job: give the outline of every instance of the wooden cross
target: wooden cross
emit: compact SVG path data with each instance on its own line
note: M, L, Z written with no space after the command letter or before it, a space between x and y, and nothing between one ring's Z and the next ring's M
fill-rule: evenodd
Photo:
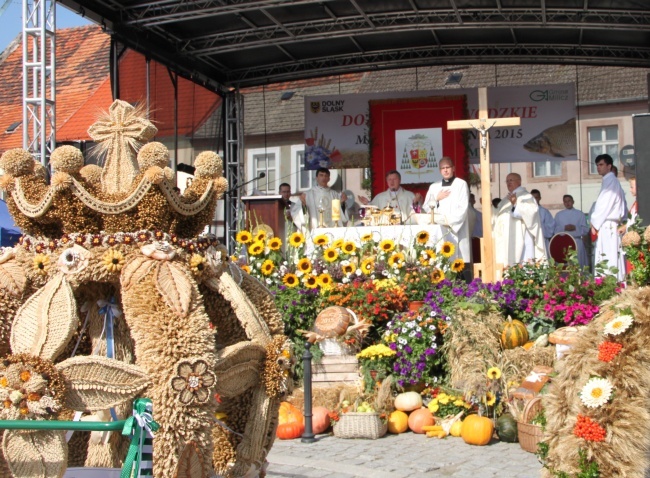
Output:
M469 120L447 121L448 130L476 128L480 135L481 196L483 229L482 252L481 256L482 260L483 282L489 283L495 281L495 262L492 232L492 212L490 178L489 139L489 129L493 127L519 126L520 122L520 117L491 119L488 116L487 88L478 88L479 104L478 120Z
M106 154L105 160L101 176L102 191L109 193L127 192L139 170L136 158L136 153L139 146L153 138L157 132L157 128L142 115L141 109L137 108L122 100L115 100L108 112L89 128L88 134Z

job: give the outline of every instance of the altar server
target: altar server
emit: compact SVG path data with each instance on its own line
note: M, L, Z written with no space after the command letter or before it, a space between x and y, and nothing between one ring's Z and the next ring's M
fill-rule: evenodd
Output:
M612 171L613 163L612 157L606 153L597 156L595 160L598 173L603 177L600 193L595 203L591 218L591 236L596 238L594 261L595 266L602 265L607 269L613 267L618 268L617 277L620 281L624 280L625 272L624 258L621 248L621 239L617 231L618 225L624 218L626 214L626 204L624 192L618 180ZM604 274L595 270L596 276Z
M470 234L468 221L469 191L467 183L462 179L455 177L455 168L451 158L444 156L439 163L439 167L442 177L441 181L433 183L429 188L423 204L423 211L428 212L434 212L435 221L442 227L443 240L448 240L456 245L456 257L462 258L467 265L466 270L471 262Z
M547 256L537 202L534 198L521 184L521 176L516 173L509 173L506 178L506 184L509 194L498 204L495 222L494 231L495 257L498 264L509 266L521 263L530 260L546 260Z
M589 266L588 258L582 237L588 235L589 229L585 214L581 211L574 208L574 200L572 196L567 194L563 196L563 202L565 209L557 213L555 217L555 233L567 233L574 237L577 245L577 253L579 265L583 268Z

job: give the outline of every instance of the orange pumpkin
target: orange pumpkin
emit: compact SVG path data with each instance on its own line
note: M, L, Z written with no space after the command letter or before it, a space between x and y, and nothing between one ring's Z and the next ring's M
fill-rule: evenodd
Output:
M525 343L522 347L527 351L533 348L534 344L534 342L530 341L526 343Z
M490 442L494 431L494 427L493 423L489 418L476 415L469 415L462 423L461 432L461 436L466 443L468 444L481 446L486 445Z
M276 436L280 439L293 439L301 437L304 431L304 424L297 422L291 422L289 423L279 424L276 431Z
M322 406L318 406L313 408L312 413L312 428L314 434L320 434L325 432L330 426L330 422L329 411L326 407Z
M387 425L389 433L399 434L404 432L408 430L408 416L405 412L398 410L394 410L389 416Z
M300 437L304 431L304 418L300 410L288 402L281 402L279 410L279 417L278 426L276 432L276 436L281 439L294 439Z
M421 434L424 433L423 427L433 425L435 424L435 420L431 412L428 408L423 408L418 409L412 412L411 413L408 418L408 425L411 430L415 433Z
M508 321L504 323L501 334L501 344L504 349L512 349L525 344L528 340L528 332L525 325L520 320L514 320L510 317L508 317Z

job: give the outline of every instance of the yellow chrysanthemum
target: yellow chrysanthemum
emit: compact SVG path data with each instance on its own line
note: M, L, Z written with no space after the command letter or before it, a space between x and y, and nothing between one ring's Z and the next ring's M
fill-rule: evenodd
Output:
M320 236L316 236L313 240L314 245L319 247L323 247L328 244L329 244L330 240L328 236L326 235L318 235Z
M366 275L370 275L374 270L375 265L374 263L374 259L372 258L367 258L362 261L360 268L362 272Z
M307 274L303 279L303 284L308 288L317 288L318 286L318 280L316 276L309 274Z
M303 244L305 243L305 238L303 234L299 232L295 232L290 235L289 242L290 246L295 247L299 247Z
M368 242L373 241L373 234L371 233L366 233L368 234L364 234L361 238L361 242L364 243Z
M452 271L455 272L461 272L464 268L465 264L463 260L459 258L454 260L451 266Z
M262 243L266 240L267 236L267 235L266 231L262 230L259 230L255 236L255 242L262 242Z
M47 269L49 268L50 260L48 256L43 254L37 254L33 259L33 267L35 271L43 275L47 274Z
M439 269L435 269L431 274L431 283L436 284L444 280L445 276L443 271Z
M343 265L342 264L341 269L344 275L352 274L355 270L354 266L350 264L345 264L347 265Z
M436 399L430 401L427 407L432 414L435 414L439 409L439 405Z
M274 263L270 260L266 260L262 263L261 270L262 274L267 276L271 274L275 268L275 267Z
M346 241L341 248L342 251L347 254L353 254L355 253L357 248L355 243L351 241Z
M449 403L450 401L450 397L444 394L440 394L438 397L438 402L441 404L445 405Z
M328 288L332 286L333 282L332 278L329 273L323 273L318 276L318 283L321 288Z
M280 250L280 249L282 245L282 241L279 237L275 237L273 238L272 238L268 241L267 245L269 249L275 251Z
M452 403L456 406L459 407L464 406L465 401L461 399L457 399Z
M416 235L416 239L417 243L422 245L426 244L429 240L429 233L426 231L421 231Z
M290 288L291 288L295 287L299 285L299 280L298 278L295 274L291 273L286 273L282 279L284 285Z
M502 374L501 370L497 367L492 367L488 369L487 374L486 374L488 379L494 380L498 380L502 375Z
M494 405L496 402L496 395L492 392L488 391L485 396L483 402L484 400L485 405L490 406Z
M241 244L247 244L251 242L253 238L252 239L252 235L249 231L243 230L237 233L236 237L236 241Z
M253 256L257 256L263 253L264 251L264 243L260 241L254 241L248 248L248 253Z
M385 239L380 242L379 247L380 250L385 252L389 252L395 249L395 244L393 240L391 239Z
M102 262L105 268L111 273L120 271L124 265L125 261L123 254L119 251L114 249L109 249L102 255Z
M312 264L309 258L304 257L299 260L296 266L298 271L300 271L304 273L308 273L311 272L312 268Z
M388 258L388 263L390 267L396 266L400 268L404 266L405 258L404 254L400 252L391 255L389 259Z
M338 252L334 247L330 247L324 251L323 256L324 260L331 263L331 262L335 261L338 257Z
M250 274L250 266L246 264L240 266L240 269L249 274Z
M420 264L425 265L425 266L430 264L428 263L433 259L435 259L436 255L435 251L434 251L430 249L426 249L420 254L419 259Z
M447 258L452 257L455 251L455 247L453 243L447 241L445 242L444 242L441 248L441 254L445 257Z

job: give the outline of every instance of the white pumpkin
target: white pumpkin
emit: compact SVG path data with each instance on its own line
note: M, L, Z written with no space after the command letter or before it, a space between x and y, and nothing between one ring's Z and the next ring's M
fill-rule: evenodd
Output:
M414 391L411 391L398 394L395 399L394 404L395 409L406 412L409 412L421 408L423 404L422 398L420 394Z

